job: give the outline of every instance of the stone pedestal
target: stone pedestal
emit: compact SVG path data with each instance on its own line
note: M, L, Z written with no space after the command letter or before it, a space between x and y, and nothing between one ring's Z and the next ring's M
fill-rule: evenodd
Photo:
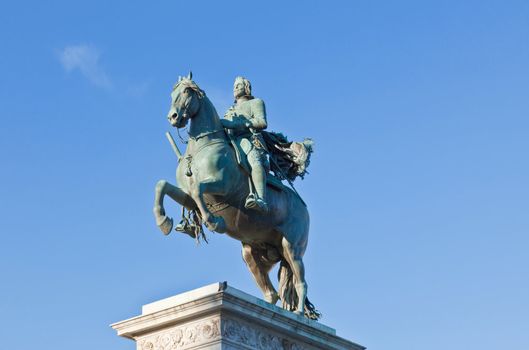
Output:
M140 316L112 324L118 335L135 340L137 350L223 349L271 349L275 350L322 349L345 349L364 350L362 346L336 336L336 331L331 328L284 310L229 286L226 282L212 284L198 289L144 305Z

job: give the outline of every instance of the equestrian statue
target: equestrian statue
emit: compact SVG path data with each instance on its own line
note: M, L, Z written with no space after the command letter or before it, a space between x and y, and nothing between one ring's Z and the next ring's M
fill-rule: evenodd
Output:
M179 160L176 172L177 186L161 179L156 185L155 194L154 213L157 225L164 234L168 235L173 230L173 219L166 215L163 202L166 195L182 205L182 219L174 230L187 234L197 240L206 238L203 229L203 224L211 231L226 234L242 243L242 256L267 302L275 304L279 299L285 309L312 319L318 319L321 315L307 298L307 287L303 257L307 246L309 229L309 215L306 205L293 186L294 179L305 175L312 151L312 140L306 139L302 142L291 142L282 134L265 131L267 123L264 101L252 96L250 82L242 77L236 77L233 90L235 102L221 119L211 101L193 80L191 73L186 77L179 78L171 93L171 107L167 117L171 125L180 130L189 124L187 147L182 156L171 135L167 134ZM280 262L278 292L274 287L269 277L270 269Z

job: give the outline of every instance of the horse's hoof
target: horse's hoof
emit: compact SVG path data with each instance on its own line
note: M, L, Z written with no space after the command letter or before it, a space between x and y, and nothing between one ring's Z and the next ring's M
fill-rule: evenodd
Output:
M209 230L214 231L218 233L224 233L227 231L227 227L225 221L222 217L218 216L214 216L208 221L206 221L206 226L207 226Z
M264 296L264 300L269 303L275 305L279 299L279 295L278 297L277 293L272 293L268 294L265 294Z
M168 235L171 231L173 227L173 219L169 217L165 216L161 223L159 224L158 225L158 226L164 235Z

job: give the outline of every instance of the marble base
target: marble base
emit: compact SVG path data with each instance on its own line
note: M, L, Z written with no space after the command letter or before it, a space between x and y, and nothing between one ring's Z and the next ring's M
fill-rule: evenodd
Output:
M225 283L216 283L191 291L144 305L140 316L112 324L118 335L135 340L137 350L224 349L300 350L331 349L364 350L364 347L337 336L335 330L319 323L294 314L229 286Z

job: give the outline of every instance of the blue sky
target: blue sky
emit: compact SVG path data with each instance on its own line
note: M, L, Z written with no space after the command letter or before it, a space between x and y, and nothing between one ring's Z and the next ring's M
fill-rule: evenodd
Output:
M429 1L221 2L189 1L125 2L21 1L4 3L0 15L0 152L1 278L0 299L2 347L21 349L134 349L133 343L117 337L108 324L139 314L140 305L219 280L253 294L260 295L240 257L240 243L209 232L210 244L198 246L189 238L175 234L165 238L157 229L151 212L154 186L158 178L173 181L176 160L163 134L171 128L165 119L172 83L190 70L221 113L230 105L233 77L243 74L253 82L254 94L266 101L270 130L282 131L294 139L313 137L317 145L307 178L296 185L311 209L310 243L305 258L310 298L325 315L321 322L337 329L338 334L373 349L529 349L529 282L527 278L529 235L529 4L525 1ZM180 208L168 202L168 210L176 217Z

